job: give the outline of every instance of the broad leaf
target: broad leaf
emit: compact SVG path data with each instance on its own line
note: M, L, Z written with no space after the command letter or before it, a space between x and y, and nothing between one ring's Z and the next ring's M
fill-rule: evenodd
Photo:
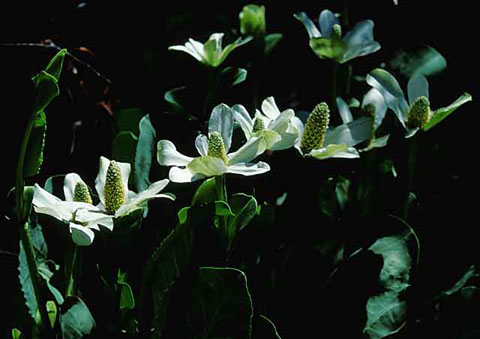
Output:
M192 201L191 205L194 206L198 205L199 206L208 203L214 202L216 198L215 178L211 178L204 180L202 184L198 187L192 199Z
M464 93L464 94L460 96L457 100L448 106L437 109L432 113L432 117L428 123L423 126L423 131L427 131L439 123L447 117L452 113L458 108L464 104L472 100L472 96L468 93Z
M397 294L394 292L387 292L377 296L370 297L367 303L366 309L368 318L367 323L363 331L369 337L367 338L378 339L385 338L400 331L405 326L406 310L406 301L399 301Z
M414 47L400 50L396 52L393 58L390 62L390 66L396 71L404 75L405 77L410 78L414 75L419 74L426 76L437 74L447 67L446 59L435 49L429 46L416 46Z
M178 278L189 268L191 260L193 237L193 230L191 222L186 222L177 226L158 247L155 251L147 267L147 276L145 280L147 285L144 288L150 289L153 306L153 312L152 327L159 338L166 325L170 289ZM148 300L142 299L142 310L147 305L143 304Z
M131 164L135 164L135 154L137 146L138 138L135 134L130 131L120 131L115 137L112 143L112 159L115 159L116 161L129 163Z
M227 234L230 246L232 246L237 234L246 226L248 225L255 216L257 212L257 202L253 196L247 195L242 193L238 193L231 196L229 200L229 204L231 207L234 216L229 217L227 221Z
M263 315L255 315L253 321L253 329L252 338L255 339L281 339L281 338L274 324L270 319Z
M142 118L147 114L144 110L140 108L128 108L124 109L115 110L114 114L114 118L117 125L120 131L128 131L132 132L135 136L139 137L140 129L139 125Z
M85 303L79 298L74 296L70 296L65 301L61 308L60 322L62 333L64 338L81 338L91 333L91 332L96 325L93 317Z
M282 40L283 36L281 33L273 33L265 36L264 41L265 46L264 49L264 53L267 57L269 55L281 40Z
M152 159L156 153L156 132L151 122L149 114L148 114L142 118L139 124L139 137L136 146L134 168L134 179L137 192L141 192L145 190L150 186L151 182L149 178L149 175L152 163Z
M196 338L232 338L244 339L251 338L252 328L252 314L253 310L251 297L248 289L246 275L241 271L234 268L200 267L199 272L198 281L193 291L193 299L192 310L190 316L193 333L197 334Z
M222 70L220 74L221 76L221 81L224 86L232 87L241 83L245 81L247 77L247 73L248 73L246 69L235 67L226 67L226 68Z

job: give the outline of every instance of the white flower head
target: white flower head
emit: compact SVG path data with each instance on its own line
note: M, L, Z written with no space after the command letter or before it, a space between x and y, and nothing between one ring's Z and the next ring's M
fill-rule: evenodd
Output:
M408 96L408 100L394 76L385 70L378 68L370 72L366 78L366 82L371 86L380 92L384 99L386 106L393 111L402 125L405 129L407 138L413 136L421 129L426 131L433 127L462 105L472 99L471 94L465 93L450 105L434 110L430 109L429 94L429 85L427 79L422 74L414 74L409 80L407 86Z
M200 156L196 157L189 157L178 152L175 146L171 141L165 140L160 140L157 145L157 159L160 164L164 166L172 166L169 173L169 179L174 182L191 182L208 177L217 176L227 173L233 173L248 176L265 173L270 170L269 164L262 162L252 163L255 158L266 150L266 145L264 137L252 137L242 146L237 151L229 153L232 139L234 119L232 109L223 103L214 108L209 119L208 136L201 134L196 138L195 143L196 148Z
M191 38L183 45L177 45L171 46L167 49L186 52L200 62L213 67L218 67L234 49L252 40L252 37L243 38L239 38L232 43L227 45L223 49L222 42L225 33L213 33L204 44Z
M100 156L99 169L95 182L95 187L100 201L97 207L116 218L126 215L139 207L149 200L156 198L166 198L172 200L176 199L173 195L168 193L162 194L158 193L168 185L169 180L165 179L152 183L146 190L138 193L129 190L128 183L131 170L130 164L107 159L106 157Z
M72 235L72 239L78 246L88 246L93 242L95 234L93 230L100 231L99 225L111 231L113 230L113 222L112 217L106 214L100 209L93 205L87 186L77 173L70 173L65 176L63 189L64 191L65 200L60 199L39 186L35 183L34 190L33 205L36 213L45 214L49 215L65 223L69 223L69 230Z
M369 138L371 131L371 118L361 118L345 124L340 125L334 128L329 128L329 109L327 104L323 102L316 106L308 118L304 126L301 130L300 136L295 143L295 147L303 156L316 158L321 160L331 158L358 158L359 154L354 146Z
M310 46L315 53L321 58L327 58L332 59L340 63L344 63L354 58L367 55L378 51L381 47L379 43L374 40L373 33L374 24L372 20L366 20L358 22L352 29L344 35L342 35L342 27L338 18L334 13L327 9L320 12L318 23L318 28L308 16L303 12L297 13L293 16L302 23L307 31L310 39Z
M287 149L294 146L301 132L302 124L299 118L295 116L293 109L287 109L281 112L277 106L273 97L269 97L263 100L261 107L262 111L257 110L253 119L243 105L234 105L232 108L235 120L240 126L247 140L249 140L254 137L264 137L266 144L266 149L271 151Z

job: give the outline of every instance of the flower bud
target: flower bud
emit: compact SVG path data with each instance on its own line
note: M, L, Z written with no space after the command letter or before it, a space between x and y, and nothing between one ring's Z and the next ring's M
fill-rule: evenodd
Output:
M407 126L411 128L421 128L429 121L431 116L429 99L424 96L420 96L415 100L410 109L408 113Z
M303 153L304 154L308 154L314 149L318 149L323 147L325 135L328 125L329 121L330 111L328 106L324 101L316 106L308 118L306 123L304 132L302 138L300 147Z
M107 170L105 185L104 189L105 199L105 208L107 213L111 214L115 214L119 207L125 203L125 189L123 185L121 173L119 165L114 161L112 159Z
M209 156L218 158L223 160L226 165L228 162L225 146L221 135L219 132L212 132L209 138L208 143L208 150L207 155Z
M240 30L243 35L247 35L252 36L255 38L262 38L265 34L266 30L265 17L265 7L251 4L250 5L244 6L242 11L239 15L240 23Z
M335 24L332 26L332 30L331 37L335 39L340 40L342 37L342 29L341 25L337 24Z
M92 199L89 190L87 186L84 182L80 181L78 182L77 182L74 189L74 193L73 200L77 202L84 202L90 204L92 204Z

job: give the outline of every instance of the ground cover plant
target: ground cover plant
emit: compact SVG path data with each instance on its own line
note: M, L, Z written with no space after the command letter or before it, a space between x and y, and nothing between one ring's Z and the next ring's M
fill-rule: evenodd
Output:
M5 283L1 293L8 313L2 317L2 335L8 338L370 338L474 338L480 336L478 254L475 233L475 167L474 82L468 40L458 12L440 5L435 17L409 1L372 1L369 6L347 0L283 5L266 3L206 4L200 10L176 5L155 17L148 6L98 4L88 1L42 7L31 22L46 25L37 33L16 31L0 42L7 88L2 94L11 134L4 135L6 175L3 187L1 260ZM448 29L455 37L436 40ZM155 29L144 31L148 21Z

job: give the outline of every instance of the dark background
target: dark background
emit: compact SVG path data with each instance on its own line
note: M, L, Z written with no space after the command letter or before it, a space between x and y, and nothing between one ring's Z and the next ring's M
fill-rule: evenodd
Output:
M191 3L178 1L168 3L140 1L52 1L47 3L19 1L0 4L0 64L3 70L1 80L3 172L1 198L2 215L8 210L6 194L13 185L16 157L32 92L30 78L46 65L55 52L53 48L14 46L8 44L52 42L57 46L64 48L97 71L98 75L81 63L69 59L60 83L61 94L48 109L48 126L44 164L41 173L31 182L41 182L52 175L76 171L92 183L95 177L99 155L110 156L112 136L110 109L140 107L150 114L160 137L187 144L193 140L182 120L165 113L168 108L162 97L165 91L186 84L195 84L200 72L194 60L185 54L167 50L168 46L184 43L188 37L203 41L213 32L225 32L227 41L238 36L238 14L247 2L235 1ZM417 216L418 230L421 239L423 264L418 282L416 312L423 316L422 308L429 295L451 286L468 266L478 262L477 227L477 119L476 115L477 71L477 9L472 1L443 2L433 1L403 1L397 6L387 0L349 1L350 23L371 18L375 23L374 36L383 48L374 54L355 60L354 72L363 75L390 59L396 50L422 44L432 46L445 56L448 66L443 72L430 78L430 98L433 108L445 106L467 91L475 98L425 136L419 156L414 188L422 204L422 213ZM308 110L328 96L330 63L319 61L308 46L308 36L302 25L292 17L294 12L304 11L314 19L322 8L343 11L343 1L262 2L266 7L267 32L282 33L284 37L265 66L264 77L259 89L261 98L273 95L280 108L292 107L297 110ZM9 272L6 291L17 289L16 274L17 233L2 216L1 264ZM450 314L447 323L430 328L426 325L415 333L432 334L438 338L457 338L462 329L469 327L468 309L459 309L457 314ZM248 105L248 85L241 85L224 99L230 105L241 103ZM228 65L247 66L240 47L227 58ZM83 121L73 138L72 126L75 121ZM358 84L358 96L362 95L365 84ZM400 84L406 89L406 79Z

